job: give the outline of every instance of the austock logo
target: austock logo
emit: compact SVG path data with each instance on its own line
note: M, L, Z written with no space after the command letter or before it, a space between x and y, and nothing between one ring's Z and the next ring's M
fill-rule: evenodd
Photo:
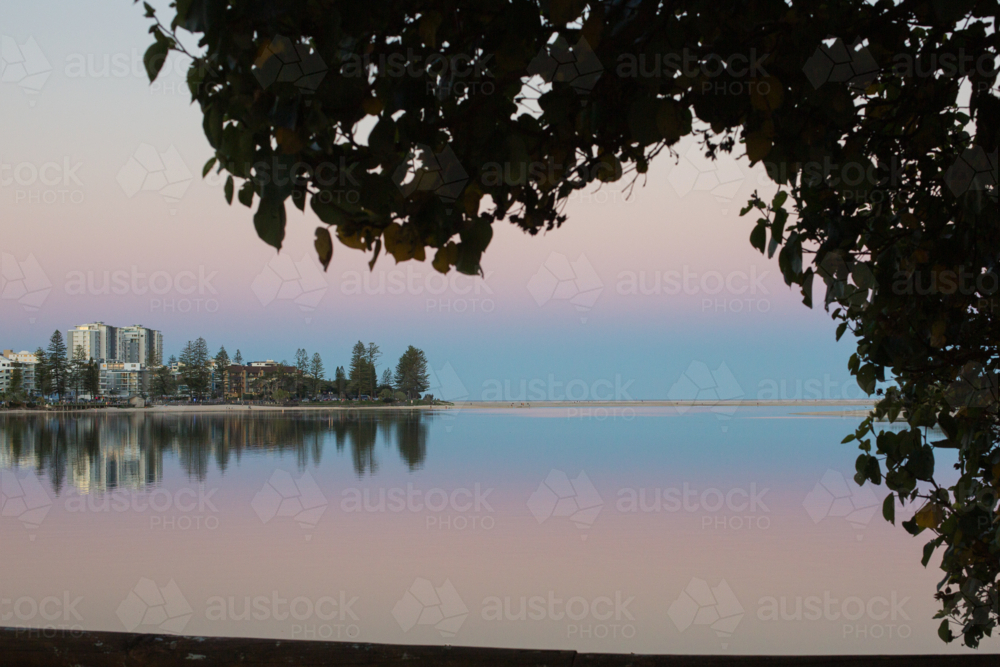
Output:
M616 293L620 295L639 296L661 296L683 298L700 297L702 311L733 313L770 312L771 302L767 297L771 292L764 283L769 274L768 270L758 273L757 265L751 265L749 271L728 271L725 275L718 271L696 272L685 264L681 270L623 271L617 275Z
M51 508L52 500L37 477L33 472L28 472L19 478L13 470L2 470L0 474L0 516L7 518L14 518L20 521L30 532L38 530ZM28 539L34 541L36 535L31 532Z
M194 176L175 147L171 144L165 152L160 153L153 145L142 143L117 174L116 180L128 198L132 198L142 191L154 191L159 193L166 202L173 204L178 202L185 194Z
M15 598L6 598L0 590L0 623L7 628L14 628L14 637L43 637L49 639L62 636L79 636L83 629L81 623L85 620L77 608L83 600L83 596L75 596L69 591L64 591L59 595L52 595L41 597L24 596ZM58 626L53 624L60 621L64 622ZM39 627L41 622L47 623Z
M426 79L426 93L435 95L440 100L452 95L460 97L473 94L492 95L495 91L494 75L490 72L489 64L495 55L490 53L465 54L461 53L453 54L432 53L426 56L408 47L405 51L399 50L374 54L342 54L340 72L343 76L353 78L400 78L405 77Z
M165 587L160 587L151 579L141 578L118 608L116 614L127 631L132 632L142 627L147 632L161 631L181 635L193 615L193 610L172 578Z
M771 528L770 511L764 500L770 488L758 488L756 483L750 483L749 488L737 487L726 490L712 487L701 490L684 481L682 487L654 488L623 488L618 491L616 509L621 513L676 513L683 512L694 515L701 515L702 529L747 530Z
M483 389L480 400L510 403L518 402L523 403L546 401L563 401L582 402L591 401L613 402L633 401L628 389L636 382L633 378L624 382L621 375L615 375L613 382L606 378L590 382L580 378L566 380L557 380L555 374L549 374L547 378L536 378L515 380L494 378L486 380L482 385ZM570 413L575 416L586 414L577 410Z
M889 597L877 596L864 600L858 597L848 597L841 600L832 596L831 591L824 591L823 595L798 596L762 597L758 602L757 618L762 621L817 621L858 620L866 615L875 620L911 620L904 608L911 598L907 597L900 599L894 590Z
M685 372L671 387L668 393L668 399L672 401L701 401L706 403L719 420L723 433L728 430L728 421L738 408L738 404L725 402L741 399L745 394L726 364L723 362L714 372L703 362L693 361ZM685 405L678 405L674 407L681 415L691 408Z
M966 149L945 174L944 179L951 192L957 197L971 191L985 191L996 197L998 182L998 149L987 155L982 146L974 146Z
M490 494L495 490L491 487L484 490L480 483L475 483L472 488L460 487L449 490L438 487L418 489L411 483L407 483L406 487L356 488L343 489L340 510L346 513L403 513L426 514L425 527L429 529L446 530L492 530L495 525L494 510L489 501Z
M276 35L273 39L265 43L255 63L252 71L262 88L266 89L275 83L282 82L291 83L306 93L315 93L329 69L320 55L304 44L293 44L290 39L281 35Z
M1000 377L997 372L977 362L969 362L964 366L956 379L948 385L945 394L951 406L955 407L976 408L988 408L996 402L996 396L1000 394Z
M760 622L841 622L841 638L847 640L872 639L908 639L912 634L912 629L908 623L911 619L905 608L910 599L909 597L900 598L895 590L888 596L875 596L864 599L853 595L842 599L833 596L831 591L824 591L822 595L763 597L758 600L757 617Z
M282 597L277 590L272 590L269 595L213 596L207 600L204 615L205 619L212 622L277 623L289 623L292 638L304 640L357 640L362 632L358 624L360 618L354 607L359 601L359 597L350 595L342 590L336 595Z
M36 313L42 306L51 291L52 284L33 254L29 254L23 261L18 261L15 256L8 253L0 253L0 299L18 302L29 314ZM31 317L29 321L33 324L35 319Z
M604 284L585 255L580 255L576 261L570 262L564 254L552 252L528 282L527 289L539 307L543 306L550 301L568 301L580 314L581 323L586 323L589 311L593 308L604 289Z
M599 493L585 472L581 471L575 479L571 480L565 472L553 469L527 501L529 511L540 525L553 517L566 517L581 530L587 530L592 526L603 508L604 503ZM582 534L580 539L586 539L586 534Z
M868 49L859 42L848 48L840 38L836 38L829 44L820 44L804 66L803 71L816 90L825 83L847 83L850 87L863 90L876 78L879 72L879 66Z
M29 37L26 41L20 44L12 37L4 35L0 39L0 82L16 84L27 94L33 96L39 93L50 75L52 67L33 37ZM30 100L30 105L34 106L34 100Z
M441 369L436 370L432 367L428 367L429 372L427 393L433 395L435 399L451 403L465 401L470 398L470 393L449 361ZM452 422L458 417L456 412L446 412L440 415L445 424L445 430L450 432L453 427Z
M255 496L252 502L252 507L259 518L265 524L277 517L290 517L306 531L315 528L328 506L327 500L310 474L306 471L297 482L287 471L276 470ZM311 540L312 535L308 533L304 536L307 541Z
M418 143L407 156L407 160L398 167L393 174L393 180L404 197L409 197L419 191L432 192L448 205L454 203L462 193L468 181L468 174L463 167L451 146L446 144L439 154L431 147Z
M452 583L448 579L439 587L435 587L430 580L418 577L393 608L392 613L402 631L406 633L417 626L433 626L439 633L441 637L448 638L454 637L459 631L467 618L469 611Z
M728 649L728 641L744 617L744 609L731 588L723 578L716 587L710 587L706 581L698 578L693 578L683 592L669 607L668 614L678 631L683 632L692 626L709 626L722 641L722 649Z
M561 82L568 83L579 95L585 95L591 91L603 73L604 67L588 43L582 36L574 47L560 36L552 43L542 48L528 66L528 74L540 76L546 83Z
M863 530L872 519L879 507L879 500L868 485L860 486L847 480L843 474L834 470L828 470L803 501L803 506L816 525L828 518L843 518L858 531ZM857 532L855 537L858 542L863 539L863 533Z
M207 489L203 483L196 488L185 487L172 491L162 488L136 490L119 488L112 491L99 494L71 490L62 506L68 513L132 513L149 516L151 529L170 530L216 530L219 526L218 509L212 499L219 488Z
M126 269L85 270L75 269L65 274L63 292L70 296L148 296L150 310L154 312L219 312L218 291L213 283L219 273L201 265L196 270L164 271L140 271L138 266L134 264Z
M469 398L469 392L450 362L446 362L440 370L429 368L429 383L427 392L431 394L436 398L449 402L463 401Z
M305 315L305 321L308 325L312 320L311 316L328 290L328 284L323 272L314 258L307 254L296 262L288 254L280 254L274 256L254 279L251 289L264 308L274 301L292 301Z
M371 271L345 271L341 276L339 287L340 293L347 296L411 296L424 296L423 302L424 311L445 314L462 314L469 313L490 314L496 311L493 289L490 282L494 272L486 271L480 276L469 276L453 271L446 275L435 271L425 272L415 269L412 261L406 263L390 270L379 269Z
M668 175L667 180L679 197L684 197L693 192L703 192L711 194L722 207L722 214L727 216L730 206L738 194L746 177L737 160L729 153L719 151L715 160L710 160L703 156L697 144L692 143L680 156Z
M481 619L490 622L547 621L565 623L567 637L574 638L600 639L617 638L632 639L636 636L635 618L629 608L636 598L618 590L612 595L604 595L592 597L575 596L567 598L557 597L555 591L549 590L546 595L522 596L488 596L482 601Z
M0 188L14 187L14 203L32 205L81 204L85 201L84 183L78 173L83 166L82 162L72 160L67 155L60 161L33 162L29 161L6 163L0 160Z

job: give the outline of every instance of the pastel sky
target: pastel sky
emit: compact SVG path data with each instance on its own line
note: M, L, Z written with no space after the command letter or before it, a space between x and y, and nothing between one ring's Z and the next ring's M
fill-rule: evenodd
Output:
M45 342L53 330L97 320L119 325L140 324L163 330L167 354L177 354L185 341L203 335L213 350L221 345L250 359L292 359L298 346L321 353L329 370L347 363L350 345L358 339L380 343L386 364L412 344L425 350L435 371L450 379L449 398L481 399L490 387L543 381L549 398L561 398L559 387L575 381L592 395L595 383L612 383L632 398L663 398L694 361L716 370L725 363L745 398L776 391L790 397L857 398L859 391L846 370L851 341L834 342L834 324L820 307L810 312L782 281L776 264L749 247L751 220L737 215L752 191L772 191L761 170L751 170L744 159L707 163L682 142L678 158L663 157L627 199L619 184L576 197L568 206L569 221L560 230L532 239L507 223L499 223L484 262L486 280L436 276L428 262L400 264L383 255L370 274L364 254L338 245L329 271L323 275L312 251L313 214L290 210L286 244L280 255L256 238L249 209L225 204L220 180L201 180L201 167L212 154L184 83L185 62L170 59L156 84L150 87L140 60L150 40L140 4L40 1L5 4L2 32L5 73L0 88L0 212L4 282L0 310L0 348L33 349Z

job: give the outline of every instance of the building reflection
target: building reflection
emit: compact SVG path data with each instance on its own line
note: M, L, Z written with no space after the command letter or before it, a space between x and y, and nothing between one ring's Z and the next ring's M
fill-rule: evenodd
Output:
M100 493L121 489L138 491L161 482L165 455L175 457L190 478L203 481L213 468L224 474L234 459L238 461L243 454L270 452L294 455L300 470L310 464L319 465L327 447L343 455L349 449L351 463L357 476L373 475L379 470L380 449L394 449L411 471L422 467L426 456L429 416L417 411L346 410L333 412L245 413L234 414L186 413L175 414L153 413L80 413L57 417L45 415L12 415L0 417L0 469L30 468L47 475L57 494L68 485L81 494Z

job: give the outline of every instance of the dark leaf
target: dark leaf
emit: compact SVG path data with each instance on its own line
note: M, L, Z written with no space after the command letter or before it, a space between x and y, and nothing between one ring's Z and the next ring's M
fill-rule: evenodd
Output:
M254 216L254 224L259 237L268 244L280 250L282 246L285 234L286 216L283 199L271 194L266 187L263 195L262 195L258 209Z
M750 241L751 245L762 253L765 251L766 237L766 226L763 224L757 224L750 235Z
M315 231L315 240L314 245L319 259L326 271L332 259L334 250L331 236L327 227L317 227Z
M151 83L155 81L165 62L170 48L169 42L158 40L147 49L143 59L144 65L149 79Z
M248 208L252 206L254 194L255 192L253 183L250 181L246 181L241 187L238 194L238 198L241 203Z
M895 524L895 507L894 500L895 496L891 493L884 499L882 509L883 517L892 524Z

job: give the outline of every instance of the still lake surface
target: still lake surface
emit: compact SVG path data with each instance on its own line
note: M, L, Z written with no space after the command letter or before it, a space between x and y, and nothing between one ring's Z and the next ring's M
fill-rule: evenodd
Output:
M884 487L857 487L852 481L855 446L839 444L859 418L799 416L803 408L648 408L623 409L546 408L436 412L365 411L207 414L104 414L0 417L0 625L45 629L50 633L96 630L399 643L572 649L605 652L777 654L941 653L961 650L937 640L934 593L940 570L919 566L924 537L912 538L880 517ZM998 651L997 641L985 641L982 651Z

